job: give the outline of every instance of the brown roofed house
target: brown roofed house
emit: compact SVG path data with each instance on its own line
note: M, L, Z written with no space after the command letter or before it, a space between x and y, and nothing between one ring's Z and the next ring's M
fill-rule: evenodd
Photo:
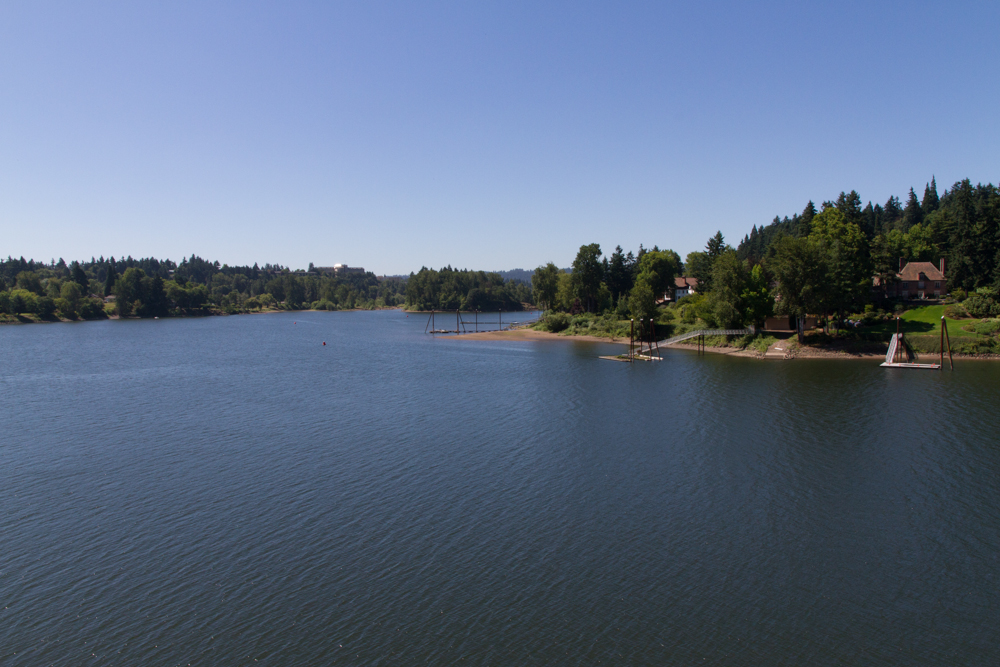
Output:
M900 259L900 270L897 276L898 280L895 285L889 287L887 296L895 296L905 300L914 299L938 299L947 294L947 284L944 272L945 266L945 261L942 257L939 267L930 262L909 262L904 265L904 260Z
M679 299L690 294L696 293L698 284L698 279L692 277L680 276L674 278L675 288L675 298Z

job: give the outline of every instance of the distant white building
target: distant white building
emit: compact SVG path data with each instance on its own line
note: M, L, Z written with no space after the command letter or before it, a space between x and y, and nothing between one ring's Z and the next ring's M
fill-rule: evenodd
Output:
M351 267L345 264L336 264L331 267L314 267L315 270L320 273L331 273L339 275L352 274L364 274L366 270L362 267Z

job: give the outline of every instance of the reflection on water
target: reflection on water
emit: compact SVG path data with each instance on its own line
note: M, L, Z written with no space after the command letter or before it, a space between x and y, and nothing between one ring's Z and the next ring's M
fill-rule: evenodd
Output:
M395 312L320 313L0 328L0 491L0 664L377 664L493 664L940 665L997 663L1000 610L1000 452L995 425L1000 364L964 361L954 373L887 370L870 361L769 362L669 351L663 363L627 365L596 360L616 348L586 343L453 342L423 335L424 319Z

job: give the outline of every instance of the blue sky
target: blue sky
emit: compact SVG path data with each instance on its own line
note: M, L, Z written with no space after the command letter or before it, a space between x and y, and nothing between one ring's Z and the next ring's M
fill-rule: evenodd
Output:
M7 2L0 4L0 254L48 259L130 254L178 259L192 253L231 264L277 262L294 268L342 262L389 274L445 265L482 269L531 268L550 260L567 267L580 244L671 247L684 256L718 230L734 243L756 225L852 189L876 203L923 186L934 174L941 189L962 178L995 183L1000 179L999 3L833 2L539 3L497 3Z

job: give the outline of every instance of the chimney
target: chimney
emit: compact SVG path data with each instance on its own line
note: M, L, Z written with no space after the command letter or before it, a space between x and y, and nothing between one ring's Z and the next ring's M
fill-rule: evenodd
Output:
M903 272L902 271L904 267L904 258L899 258L899 272Z
M945 258L942 257L940 260L940 271L943 277L945 270Z

